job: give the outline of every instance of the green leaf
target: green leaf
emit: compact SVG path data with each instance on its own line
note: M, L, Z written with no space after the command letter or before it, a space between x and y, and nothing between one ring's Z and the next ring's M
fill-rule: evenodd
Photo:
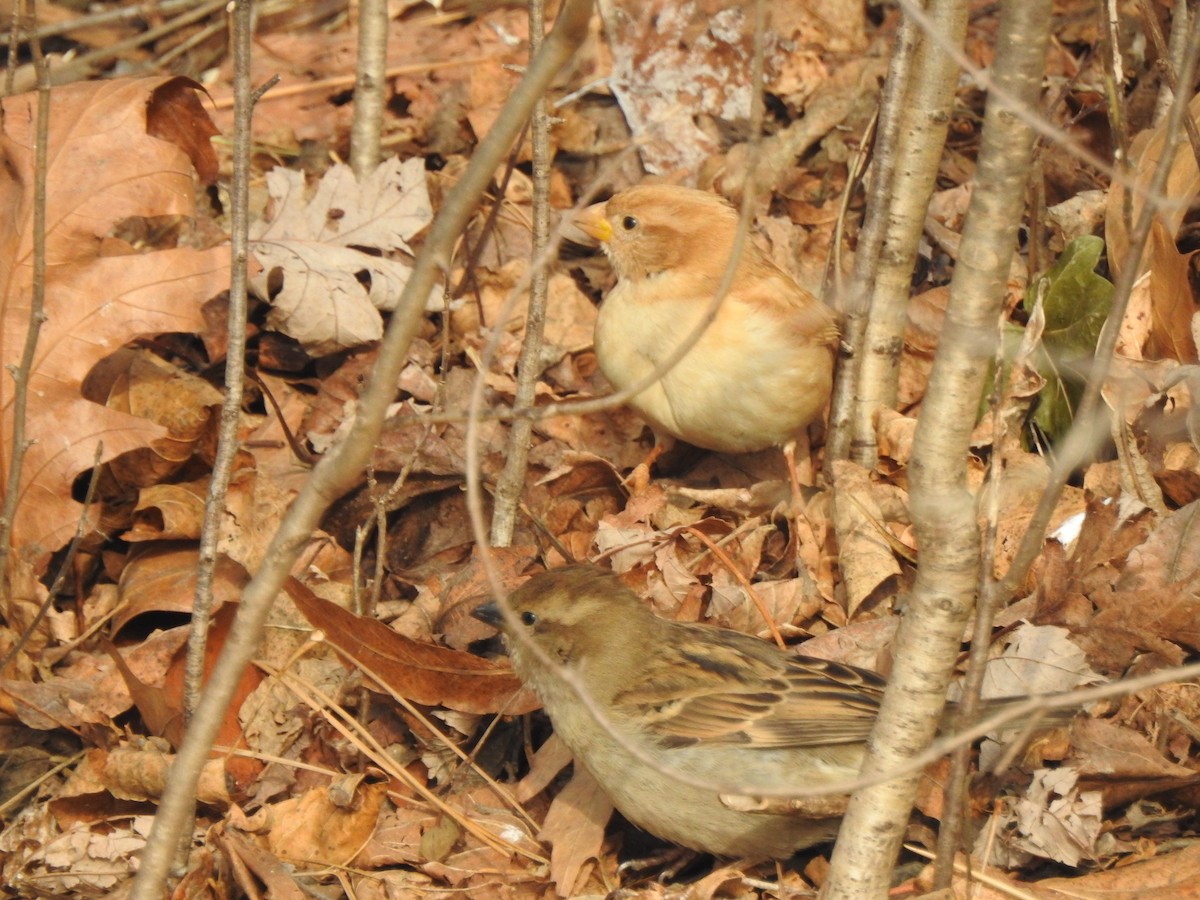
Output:
M1113 285L1094 271L1104 247L1103 239L1093 236L1083 236L1072 241L1065 249L1053 269L1029 286L1024 299L1025 309L1032 311L1040 284L1045 283L1044 304L1046 323L1041 347L1035 358L1038 370L1047 380L1032 418L1035 424L1054 441L1061 438L1071 423L1100 333L1111 307Z

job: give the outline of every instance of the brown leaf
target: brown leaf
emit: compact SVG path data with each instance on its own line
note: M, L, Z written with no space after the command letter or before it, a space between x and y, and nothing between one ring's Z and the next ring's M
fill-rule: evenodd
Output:
M1192 318L1196 308L1189 277L1189 261L1191 254L1181 254L1160 219L1154 219L1147 255L1150 276L1151 328L1146 349L1148 358L1155 359L1165 358L1188 362L1197 360L1197 353L1191 330Z
M1072 727L1072 740L1075 751L1074 765L1079 766L1079 788L1103 791L1105 808L1123 805L1136 799L1176 788L1200 783L1200 775L1187 768L1170 762L1143 736L1129 729L1096 719L1082 718Z
M48 267L45 302L48 321L43 326L30 377L30 395L36 398L26 434L35 440L26 455L13 534L14 543L47 553L68 539L82 510L69 491L76 474L92 465L97 443L103 441L104 461L163 436L163 429L144 420L86 401L78 387L95 362L140 334L201 331L200 305L228 284L228 248L164 250L141 254L106 235L121 221L137 217L194 214L193 170L188 156L174 144L146 134L146 104L154 92L175 79L156 77L70 84L54 90L50 121L46 249ZM35 99L27 94L3 100L4 127L0 148L7 165L0 179L0 207L11 211L0 226L0 358L20 360L31 309ZM0 380L0 492L14 489L7 485L12 428L12 379Z
M255 879L260 881L268 888L268 895L279 900L303 900L309 895L297 885L290 867L285 865L268 851L227 831L222 831L214 837L232 862L235 875L248 895L254 895L260 888Z
M1135 166L1134 178L1140 190L1130 190L1115 179L1109 192L1105 228L1109 265L1116 280L1129 247L1129 231L1127 224L1137 222L1146 201L1144 188L1148 186L1164 150L1166 128L1164 124L1139 134L1133 141L1129 155ZM1184 144L1178 144L1163 193L1179 203L1159 213L1167 239L1174 239L1193 199L1200 190L1200 176L1195 157ZM1200 122L1200 94L1190 100L1188 114ZM1142 272L1150 265L1143 255ZM1130 214L1128 223L1125 216L1127 200Z
M1158 589L1181 586L1185 595L1190 595L1193 601L1197 600L1194 586L1190 592L1185 585L1194 583L1200 572L1200 501L1196 501L1163 517L1142 544L1130 550L1125 571L1116 586L1118 590Z
M555 796L537 838L552 845L551 858L551 876L557 887L560 896L575 896L574 890L588 860L599 857L606 824L613 810L611 802L585 768L576 766L572 780Z
M1051 878L1038 881L1036 886L1048 896L1069 898L1102 897L1106 900L1143 900L1154 897L1176 900L1197 900L1200 896L1200 846L1194 845L1129 865L1069 878Z
M513 791L514 797L520 802L526 802L544 790L573 759L571 752L556 733L552 733L550 737L539 747L530 760L530 771L515 787Z
M89 751L81 765L73 772L69 781L59 794L59 798L85 797L102 789L120 800L143 801L160 797L165 787L175 758L164 750L162 741L143 741L140 746L120 745L111 750L95 749ZM229 806L230 800L225 781L225 769L222 759L211 759L204 767L196 792L198 801L223 807Z
M895 541L887 530L883 515L873 494L876 487L868 471L857 465L846 461L834 463L835 493L834 516L839 552L838 564L842 572L845 591L847 616L852 618L862 604L874 609L880 601L889 600L896 590L896 578L902 573L893 548Z
M193 167L205 185L214 183L219 173L217 153L210 139L220 133L203 107L196 92L205 90L202 85L188 78L178 77L169 80L153 91L146 107L146 133L175 145L187 153Z
M141 615L166 612L190 615L194 604L198 559L198 552L195 544L161 541L144 547L132 557L122 571L120 583L120 608L114 617L113 634L119 634L129 622ZM226 602L237 602L250 576L241 564L221 554L217 560L213 579L214 609Z
M520 714L539 707L537 701L512 672L471 654L415 641L393 631L377 620L361 617L317 596L304 586L293 580L286 585L289 595L306 618L324 632L329 642L352 663L383 685L379 690L394 691L402 697L424 705L442 705L462 712Z
M336 802L332 787L315 788L299 797L282 801L270 808L271 829L268 835L268 846L271 852L284 859L321 864L347 865L362 848L373 832L386 794L386 782L358 784L351 803Z

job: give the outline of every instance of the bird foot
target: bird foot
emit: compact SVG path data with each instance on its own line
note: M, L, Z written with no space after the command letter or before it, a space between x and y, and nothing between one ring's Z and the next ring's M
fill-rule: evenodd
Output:
M674 881L679 874L700 856L696 851L679 847L665 849L650 856L628 860L618 865L618 879L623 883L628 875L638 876L652 869L661 868L656 880L664 884Z

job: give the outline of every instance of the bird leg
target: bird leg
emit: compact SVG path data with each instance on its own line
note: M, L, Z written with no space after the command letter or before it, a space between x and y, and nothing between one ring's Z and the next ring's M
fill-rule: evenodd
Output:
M799 457L805 466L808 481L812 481L810 447L807 429L802 429L796 438L785 443L782 448L788 471L791 488L791 507L789 511L796 543L796 553L797 575L808 583L808 587L815 589L813 577L819 568L820 549L815 530L808 516L802 489L802 483L797 463Z
M655 462L674 446L675 439L669 435L654 431L654 446L642 462L637 465L624 480L623 484L627 489L631 496L642 493L648 487L651 480L651 468Z
M697 851L681 847L668 847L653 855L625 861L618 866L618 880L622 884L629 875L640 876L652 869L662 867L656 879L662 884L673 882L682 871L693 863L702 855Z

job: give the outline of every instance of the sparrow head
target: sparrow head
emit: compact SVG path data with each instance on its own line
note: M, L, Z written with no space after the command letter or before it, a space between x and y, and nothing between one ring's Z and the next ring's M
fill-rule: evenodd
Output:
M574 221L578 228L601 244L619 279L639 280L672 270L694 268L720 276L732 246L738 218L738 212L723 199L708 192L670 185L643 185L622 191L607 201L589 207Z
M532 641L555 665L591 665L620 656L623 648L659 621L614 574L597 566L578 565L551 570L534 576L509 596L508 603L513 618L505 617L498 604L489 602L475 609L471 615L501 630L517 673L526 679L543 665L526 643Z

